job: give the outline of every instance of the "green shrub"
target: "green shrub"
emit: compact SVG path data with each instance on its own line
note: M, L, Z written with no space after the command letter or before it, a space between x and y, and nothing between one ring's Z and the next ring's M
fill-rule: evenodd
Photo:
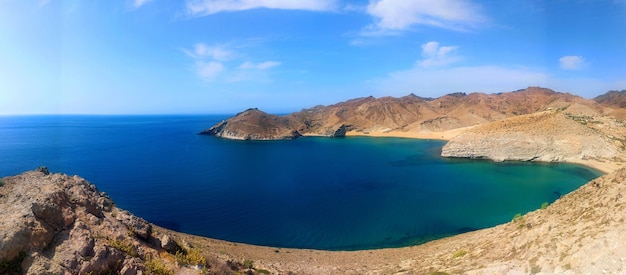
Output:
M255 268L254 267L254 262L251 260L244 260L243 264L244 268L251 269Z
M457 258L465 256L468 252L469 251L463 250L459 250L455 252L452 257L455 258Z
M177 251L175 255L177 262L184 265L202 265L202 266L206 265L206 258L202 254L199 248L193 248L189 250L187 250Z
M548 202L544 202L543 204L542 202L541 209L543 210L547 208L549 204Z
M137 257L138 255L137 251L134 246L130 242L123 240L119 241L115 239L110 241L109 240L109 245L112 247L117 249L133 257Z
M0 179L0 187L2 187L5 183L3 179Z
M521 213L516 213L518 214L515 214L512 220L514 222L519 222L523 221L523 217Z
M154 259L151 257L149 257L145 264L146 268L150 273L158 275L172 275L174 274L173 270L167 268L165 264L162 260L158 259Z

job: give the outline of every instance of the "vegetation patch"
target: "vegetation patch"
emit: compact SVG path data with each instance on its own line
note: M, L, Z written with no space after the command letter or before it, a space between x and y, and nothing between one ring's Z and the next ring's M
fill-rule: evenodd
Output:
M5 186L5 183L3 179L0 179L0 186L1 188L4 184Z
M159 259L158 258L154 259L151 257L149 257L145 264L147 271L152 274L159 275L172 275L174 274L173 270L169 269L163 261Z
M453 258L457 258L465 256L468 252L469 251L463 250L459 250L455 252L452 256Z
M114 248L126 253L127 254L133 257L138 257L138 255L137 251L134 246L130 242L123 240L119 241L114 239L114 240L109 241L109 245Z
M177 251L175 255L177 262L183 265L205 266L206 264L206 259L199 248L193 248L189 250L181 250Z
M546 209L549 205L549 203L548 202L544 202L543 204L542 202L541 208L542 210Z
M535 265L535 266L532 267L530 273L532 274L536 274L540 272L541 272L541 267Z
M26 252L22 251L16 257L11 260L6 260L0 261L0 274L21 274L22 272L21 264L27 255Z

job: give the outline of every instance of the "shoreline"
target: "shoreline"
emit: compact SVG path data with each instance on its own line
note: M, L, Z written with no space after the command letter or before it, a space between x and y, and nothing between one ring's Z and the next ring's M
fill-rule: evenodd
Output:
M435 132L403 132L399 131L379 132L362 133L362 132L351 131L346 133L346 137L392 137L401 138L424 139L430 139L448 141L469 129L473 128L474 126L459 128L447 131ZM582 165L599 171L605 174L608 174L613 172L624 166L624 164L613 161L609 161L590 159L566 159L560 163L568 163Z
M509 235L503 236L507 232L520 232L520 226L513 221L474 231L434 240L422 244L393 248L384 248L349 251L318 250L314 249L285 248L239 243L183 233L156 226L160 230L168 232L186 241L193 243L210 254L223 259L233 259L241 261L253 260L255 267L278 274L289 272L308 274L410 274L424 272L429 273L442 270L457 270L452 273L463 273L464 268L492 270L496 273L504 273L522 267L525 262L509 262L507 269L501 269L505 265L496 258L489 260L481 259L485 265L476 266L474 260L462 256L456 259L458 251L477 253L472 247L482 253L483 249L491 250L494 244L490 241L495 238L509 239ZM346 136L412 138L415 139L433 139L447 141L466 130L466 128L442 132L378 132L370 133L348 132ZM603 177L619 169L623 163L586 159L575 159L562 162L582 165L604 172ZM583 191L587 183L565 196L570 197ZM529 211L531 217L544 214L543 210ZM555 204L562 204L559 199Z

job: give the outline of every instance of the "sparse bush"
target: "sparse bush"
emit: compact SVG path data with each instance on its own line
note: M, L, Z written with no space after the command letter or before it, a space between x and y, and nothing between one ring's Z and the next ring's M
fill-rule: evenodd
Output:
M206 265L206 259L199 248L193 248L189 250L182 250L177 251L175 255L177 262L184 265L202 265L202 266Z
M541 209L543 210L547 208L549 204L548 202L544 202L543 204L542 202Z
M531 269L531 274L536 274L540 272L541 272L541 267L537 266L533 266Z
M455 258L457 258L465 256L468 252L469 251L463 250L459 250L455 252L452 257Z
M253 269L254 267L254 262L251 260L244 260L243 265L243 267L249 269Z
M5 186L5 183L3 179L0 179L0 186L1 188L4 184Z
M173 270L169 269L162 260L158 259L154 259L151 257L149 257L145 264L147 271L148 271L153 274L158 275L172 275L174 274Z
M138 255L137 251L133 245L128 241L123 240L119 241L115 239L110 241L109 240L109 245L114 248L126 253L127 254L133 257L137 257Z
M519 222L523 221L523 217L521 213L516 213L518 214L515 214L512 220L514 222Z

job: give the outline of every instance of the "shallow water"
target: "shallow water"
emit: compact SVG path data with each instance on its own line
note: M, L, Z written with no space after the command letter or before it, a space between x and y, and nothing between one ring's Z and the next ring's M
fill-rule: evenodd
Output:
M432 239L491 226L508 221L517 213L523 213L539 208L543 202L551 202L599 175L598 171L577 165L479 161L439 158L442 141L389 138L303 138L291 141L259 142L230 141L195 134L228 116L21 116L17 117L0 117L0 176L13 175L45 164L51 171L80 175L93 183L112 197L118 206L161 226L189 233L233 241L270 246L327 249L362 249L413 245Z

